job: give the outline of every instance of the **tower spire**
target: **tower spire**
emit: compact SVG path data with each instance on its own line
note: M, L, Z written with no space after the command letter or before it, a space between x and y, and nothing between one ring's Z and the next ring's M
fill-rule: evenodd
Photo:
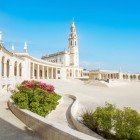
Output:
M24 48L23 49L26 54L28 50L27 42L24 43Z

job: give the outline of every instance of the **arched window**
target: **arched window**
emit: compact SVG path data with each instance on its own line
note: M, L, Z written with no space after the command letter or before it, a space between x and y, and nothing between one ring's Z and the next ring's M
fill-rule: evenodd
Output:
M14 67L14 76L17 76L17 62L15 62Z
M7 64L6 62L7 68L7 77L9 77L10 67L10 60L7 60Z
M71 40L71 44L72 46L72 42Z
M2 67L1 71L2 69L1 73L2 71L1 75L4 76L4 68L5 70L4 66L4 62L5 58L3 56L2 59L2 63L1 61Z
M75 40L75 44L76 46L76 42Z

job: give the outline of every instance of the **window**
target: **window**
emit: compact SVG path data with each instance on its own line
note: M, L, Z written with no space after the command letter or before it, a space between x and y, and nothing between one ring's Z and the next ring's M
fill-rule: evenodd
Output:
M17 62L15 62L14 67L14 76L17 76Z
M58 70L57 73L60 74L60 70Z
M72 46L72 42L71 40L71 44Z

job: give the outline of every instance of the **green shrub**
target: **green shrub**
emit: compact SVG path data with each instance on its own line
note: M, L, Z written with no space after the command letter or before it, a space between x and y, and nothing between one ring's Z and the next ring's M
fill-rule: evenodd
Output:
M82 122L88 127L92 130L96 132L98 132L99 129L97 123L94 118L93 113L91 110L88 110L84 112L81 117L82 117Z
M28 99L28 94L26 93L21 92L18 92L14 93L14 95L12 97L15 103L22 109L28 109L29 100Z
M116 136L121 139L136 140L140 140L140 116L138 112L132 109L128 108L124 108L124 110L118 110L117 114L116 115L116 120L115 118L116 122L115 125L114 129L115 127Z
M94 112L92 111L87 111L82 114L82 122L88 127L92 130L101 135L105 138L110 139L130 140L139 140L140 138L140 114L136 111L130 108L125 108L122 110L118 109L113 105L107 103L105 106L106 107L97 107L97 108Z
M15 91L13 95L12 94L12 98L16 105L20 107L22 109L27 109L33 112L45 117L47 115L53 110L55 109L58 104L58 100L62 97L61 96L57 94L52 90L54 89L52 85L50 86L46 84L33 81L25 81L23 85L22 83L18 88L18 91ZM26 87L25 89L23 88ZM28 87L27 85L28 83Z
M106 103L106 106L104 107L97 107L97 108L93 114L93 118L97 125L98 130L102 131L103 133L104 131L104 137L110 137L110 135L109 135L111 132L112 128L114 124L113 121L114 123L113 119L116 112L116 110L115 106L110 104Z

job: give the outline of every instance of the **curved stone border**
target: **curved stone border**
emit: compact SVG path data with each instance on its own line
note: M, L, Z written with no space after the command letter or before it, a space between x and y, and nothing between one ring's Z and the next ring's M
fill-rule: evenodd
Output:
M63 126L56 123L54 123L50 121L44 120L46 119L34 113L27 110L23 110L18 108L13 102L11 99L8 102L8 106L9 108L13 113L17 117L26 125L39 134L43 139L50 140L100 140L96 138L77 131L67 127L63 127Z
M97 138L98 140L101 139L99 140L104 140L104 138L103 138L96 133L91 130L83 124L78 121L76 117L77 112L79 107L79 103L78 99L74 96L73 95L69 95L69 97L73 99L74 100L75 100L72 106L71 107L71 113L70 111L71 119L72 121L74 126L75 126L77 130L91 136Z

